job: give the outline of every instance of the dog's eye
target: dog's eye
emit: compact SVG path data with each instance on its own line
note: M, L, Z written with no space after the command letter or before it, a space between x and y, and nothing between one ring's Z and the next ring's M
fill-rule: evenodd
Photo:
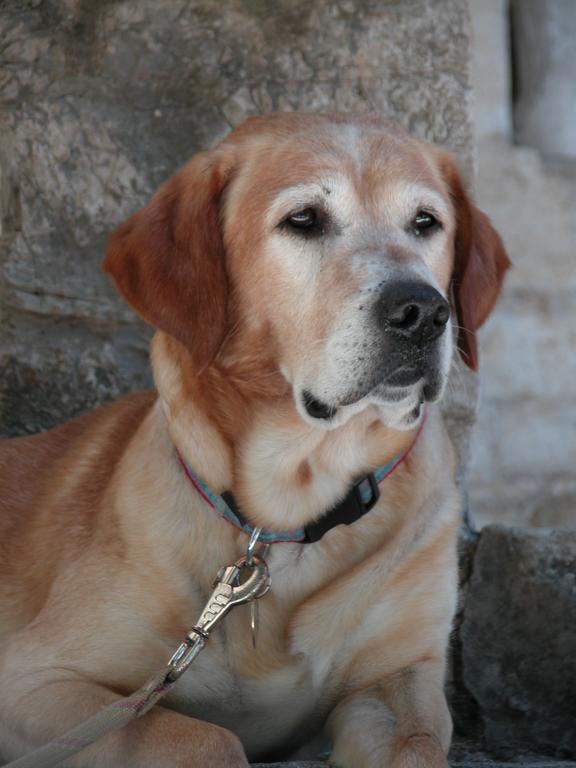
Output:
M287 223L294 228L299 229L309 229L315 226L318 222L318 215L316 210L310 207L294 213L289 216L286 220Z
M299 235L309 237L320 236L325 232L326 217L323 212L313 207L308 207L292 213L281 222L279 226L286 231Z
M420 209L411 223L411 229L414 234L418 236L428 236L443 227L440 222L432 213Z

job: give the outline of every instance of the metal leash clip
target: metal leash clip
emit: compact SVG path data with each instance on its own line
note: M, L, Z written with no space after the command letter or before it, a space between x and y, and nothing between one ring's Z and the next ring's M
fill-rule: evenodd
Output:
M183 674L202 649L215 626L229 611L233 606L251 602L262 597L270 589L270 575L265 560L251 552L249 555L241 558L233 565L224 567L218 572L213 591L196 624L187 635L185 640L173 655L168 664L170 668L166 678L167 682L173 682Z

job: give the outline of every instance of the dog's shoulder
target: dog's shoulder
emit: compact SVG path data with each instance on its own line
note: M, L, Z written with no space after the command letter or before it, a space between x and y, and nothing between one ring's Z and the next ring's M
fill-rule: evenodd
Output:
M64 424L44 432L32 435L0 440L0 485L2 492L0 499L0 531L10 527L16 517L20 518L32 509L39 494L45 493L47 486L56 486L66 478L72 465L76 463L83 452L87 457L83 463L89 473L90 455L99 475L109 471L151 408L157 396L151 391L131 394L79 416Z

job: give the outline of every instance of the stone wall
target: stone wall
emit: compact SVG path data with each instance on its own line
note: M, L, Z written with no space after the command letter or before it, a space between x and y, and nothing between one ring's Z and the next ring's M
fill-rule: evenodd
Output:
M481 369L482 389L469 478L471 507L478 523L499 522L522 525L576 528L576 270L575 266L576 218L572 213L576 194L576 165L549 161L532 148L519 145L511 133L512 91L508 2L504 0L471 0L475 44L472 73L476 100L475 115L478 152L476 182L477 199L502 234L514 266L508 274L502 299L481 335L482 350ZM563 27L566 37L560 51L549 51L551 58L576 50L570 24L576 23L576 7L572 1L519 2L517 10L529 18L532 8L556 16L563 10L567 17ZM524 60L535 50L533 62L545 58L549 29L532 30L541 43L537 52L530 40L525 40ZM535 81L522 98L538 101ZM559 97L554 104L555 120L560 119L563 102ZM576 100L576 78L569 81ZM569 120L570 100L564 118ZM547 73L553 78L553 67Z

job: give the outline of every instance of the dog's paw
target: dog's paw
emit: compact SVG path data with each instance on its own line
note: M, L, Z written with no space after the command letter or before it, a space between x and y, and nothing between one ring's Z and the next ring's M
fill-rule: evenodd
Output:
M395 754L391 764L391 768L449 768L449 766L446 755L438 740L429 735L416 735L405 741L400 750Z
M239 738L229 730L211 724L204 729L202 742L193 740L188 747L186 755L182 755L182 759L178 764L178 768L204 768L208 766L212 768L250 768L243 746Z

